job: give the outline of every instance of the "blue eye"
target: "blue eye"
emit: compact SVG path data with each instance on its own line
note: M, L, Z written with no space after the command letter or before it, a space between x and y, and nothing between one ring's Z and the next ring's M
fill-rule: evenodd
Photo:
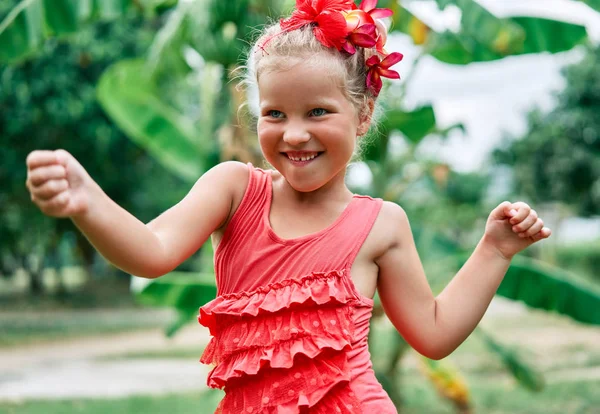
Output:
M267 116L274 118L283 118L284 116L284 115L281 111L275 110L271 110L267 112Z
M311 109L310 114L313 116L319 117L327 114L328 112L328 111L322 108L316 108L312 110Z

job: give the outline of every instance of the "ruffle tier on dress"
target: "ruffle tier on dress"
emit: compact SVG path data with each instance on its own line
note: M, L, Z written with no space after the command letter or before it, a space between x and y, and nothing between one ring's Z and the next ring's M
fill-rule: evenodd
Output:
M207 382L210 387L224 389L226 394L216 412L226 414L237 414L242 412L283 414L300 413L323 414L342 413L352 414L361 413L360 402L349 387L350 375L347 353L352 347L354 332L353 313L359 300L348 275L338 270L325 273L313 273L301 278L272 283L252 291L221 295L201 308L198 318L200 324L209 328L212 338L201 358L201 362L215 365L209 374Z

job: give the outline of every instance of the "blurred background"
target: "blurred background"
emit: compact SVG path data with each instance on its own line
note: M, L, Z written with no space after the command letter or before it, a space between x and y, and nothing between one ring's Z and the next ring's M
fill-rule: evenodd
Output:
M34 149L67 149L115 201L146 222L179 201L203 172L221 161L233 159L263 165L249 104L236 82L250 43L261 26L289 13L294 2L270 0L3 0L0 4L0 413L212 413L222 393L205 389L206 369L198 361L209 334L195 322L198 307L215 297L211 247L207 245L174 272L150 283L118 271L99 257L70 221L45 218L30 201L25 187L27 154ZM553 236L516 257L481 325L456 352L442 361L430 361L411 350L376 306L371 328L370 346L376 374L402 413L600 413L600 69L600 0L380 0L377 6L393 8L387 51L401 51L406 57L398 66L403 80L387 83L381 95L377 130L368 137L359 160L350 166L347 180L353 191L397 202L407 211L422 260L434 292L438 293L460 267L481 237L489 210L505 199L530 202L553 230Z

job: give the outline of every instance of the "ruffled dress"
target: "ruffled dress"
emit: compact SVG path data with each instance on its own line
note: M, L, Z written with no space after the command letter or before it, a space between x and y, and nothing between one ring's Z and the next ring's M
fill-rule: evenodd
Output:
M329 227L316 233L293 239L281 239L272 230L269 221L272 192L271 173L249 165L249 183L240 205L231 220L215 253L215 269L218 291L217 298L200 308L198 319L200 324L209 328L212 337L201 358L201 362L215 366L208 375L207 383L210 387L224 389L225 395L216 412L226 414L253 413L281 414L304 413L316 414L359 413L393 414L398 413L387 394L376 380L371 363L366 339L374 300L360 295L350 277L350 268L381 207L381 200L355 195L340 217Z

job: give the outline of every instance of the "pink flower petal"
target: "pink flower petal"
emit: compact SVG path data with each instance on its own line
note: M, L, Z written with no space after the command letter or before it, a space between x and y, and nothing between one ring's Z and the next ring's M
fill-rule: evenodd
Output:
M380 64L381 67L386 69L401 61L403 58L403 54L402 54L398 52L394 52L392 53L391 53L383 59Z
M342 46L345 51L352 55L356 53L356 50L352 43L347 41Z
M393 11L391 9L383 8L378 8L380 9L375 9L370 11L369 14L373 19L380 19L389 17L393 15Z
M359 8L366 12L369 12L375 8L378 0L363 0L360 5Z
M364 24L355 30L354 29L354 33L366 34L374 38L375 40L376 36L376 26L373 24Z
M358 33L354 33L350 34L348 38L354 45L366 48L370 48L376 45L376 40L371 36L366 34Z
M375 55L373 56L372 56L368 59L365 62L367 66L371 67L379 64L380 63L380 59L379 56Z
M379 74L384 77L392 79L400 79L400 76L398 72L392 70L386 69L379 69Z

